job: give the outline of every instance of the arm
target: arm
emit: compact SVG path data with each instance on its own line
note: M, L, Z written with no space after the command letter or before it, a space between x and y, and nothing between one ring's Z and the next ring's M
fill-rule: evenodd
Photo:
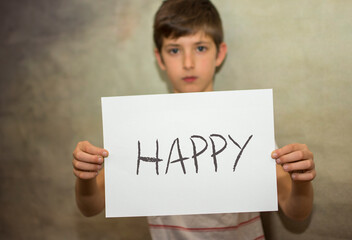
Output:
M281 208L285 215L293 219L299 220L303 220L309 216L312 210L313 202L313 189L311 181L316 177L315 165L313 159L313 155L309 150L307 146L303 144L290 144L280 149L275 150L272 154L272 158L276 159L277 165L278 200Z
M72 162L73 166L73 171L76 177L76 189L75 187L76 201L77 205L81 212L86 216L93 216L99 213L104 209L105 205L104 175L104 170L102 169L104 160L104 157L108 157L108 152L101 148L96 147L86 141L78 143L73 153L74 158Z

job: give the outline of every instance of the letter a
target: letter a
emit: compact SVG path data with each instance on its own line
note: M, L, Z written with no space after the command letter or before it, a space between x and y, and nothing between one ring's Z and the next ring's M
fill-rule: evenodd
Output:
M179 138L175 139L171 147L168 160L167 166L165 174L167 174L169 166L172 153L173 149L175 144L177 143L177 147L179 158L176 160L170 162L173 163L180 162L182 167L183 173L186 174L186 170L184 164L184 160L186 160L189 158L184 158L182 155L179 142Z

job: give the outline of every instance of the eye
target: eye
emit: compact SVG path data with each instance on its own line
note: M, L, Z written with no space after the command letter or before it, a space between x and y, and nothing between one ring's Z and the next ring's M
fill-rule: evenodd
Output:
M204 46L197 46L197 51L199 52L203 52L207 50L208 49Z
M177 48L172 48L167 51L172 54L177 54L179 51L179 49Z

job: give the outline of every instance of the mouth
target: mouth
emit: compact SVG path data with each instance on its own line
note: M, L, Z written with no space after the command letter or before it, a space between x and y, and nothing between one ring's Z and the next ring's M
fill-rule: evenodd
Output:
M194 82L197 78L198 77L192 76L187 76L183 78L182 78L185 82L190 83Z

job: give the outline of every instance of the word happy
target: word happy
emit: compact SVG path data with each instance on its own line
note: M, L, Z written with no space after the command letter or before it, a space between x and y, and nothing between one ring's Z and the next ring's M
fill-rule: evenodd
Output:
M190 157L184 157L181 150L179 138L176 138L173 142L170 148L165 174L167 174L170 166L173 164L177 164L181 165L182 170L185 175L186 173L185 163ZM219 134L211 134L209 137L211 144L211 149L212 153L210 156L212 160L214 167L216 173L218 169L218 163L217 156L226 149L228 144L226 138ZM203 137L198 135L194 135L190 137L193 149L193 154L191 157L194 163L196 173L198 173L198 157L206 151L208 147L208 141ZM156 139L156 152L155 157L147 157L141 155L141 144L138 140L138 152L137 169L136 174L139 175L140 166L141 162L145 162L155 164L155 170L157 175L159 175L159 163L165 160L159 158L159 143ZM249 137L242 147L228 134L228 139L237 147L241 150L239 152L234 159L233 172L235 172L238 163L241 157L244 150L254 135L249 136ZM200 151L194 140L199 139L203 141L205 145ZM223 145L220 147L215 145L214 139L217 138L223 140ZM177 154L179 158L171 160L174 151L176 151L176 156Z

